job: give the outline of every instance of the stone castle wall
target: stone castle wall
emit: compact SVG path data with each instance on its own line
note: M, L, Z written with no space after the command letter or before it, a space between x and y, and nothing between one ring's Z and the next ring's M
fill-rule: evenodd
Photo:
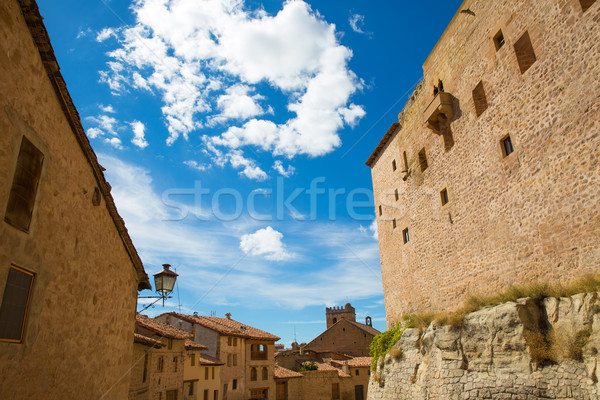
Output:
M378 371L372 375L368 391L368 400L483 399L533 400L544 399L567 399L590 400L600 398L599 372L600 321L598 293L576 295L570 298L549 298L540 303L527 298L495 307L483 309L466 315L462 327L438 326L431 325L423 332L417 329L407 329L396 345L403 351L399 358L388 354L378 364ZM531 346L534 342L526 339L528 332L539 332L539 328L545 328L548 337L553 337L553 361L539 362L531 356ZM586 332L579 357L569 356L567 350L580 332Z
M424 79L399 116L399 126L374 160L370 160L374 189L388 326L399 319L403 313L422 310L456 308L467 295L497 291L511 284L538 279L565 282L588 272L596 272L600 263L600 117L600 4L597 0L584 12L579 0L497 0L465 0L424 65ZM444 91L453 95L452 141L427 128L425 111L434 99L433 88L439 79L443 80ZM535 62L522 74L514 46L527 31L535 54ZM473 92L481 81L488 108L477 113ZM509 134L515 151L505 158L500 143ZM501 29L505 42L497 51L493 38ZM428 167L422 171L419 155L423 149ZM446 188L449 203L441 205L441 193ZM410 235L407 243L402 239L405 228Z

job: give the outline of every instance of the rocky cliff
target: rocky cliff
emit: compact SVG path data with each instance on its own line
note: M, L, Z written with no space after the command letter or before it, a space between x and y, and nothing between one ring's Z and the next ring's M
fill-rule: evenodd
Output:
M466 314L461 327L431 324L426 330L406 329L401 338L395 345L401 352L396 349L379 361L377 371L372 373L368 391L368 400L383 399L510 399L600 399L600 385L598 381L598 372L600 341L600 293L577 294L569 298L522 299Z

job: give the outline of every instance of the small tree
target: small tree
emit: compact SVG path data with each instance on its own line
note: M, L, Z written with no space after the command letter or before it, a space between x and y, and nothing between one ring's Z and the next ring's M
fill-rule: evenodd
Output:
M318 369L318 367L314 362L311 361L303 363L300 369L300 371L314 371Z

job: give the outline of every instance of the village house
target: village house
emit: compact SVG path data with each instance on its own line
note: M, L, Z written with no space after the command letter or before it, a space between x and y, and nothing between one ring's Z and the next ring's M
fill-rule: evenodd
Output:
M274 343L280 338L274 335L231 319L231 314L226 314L226 318L213 317L196 315L186 315L173 312L169 312L155 317L157 321L163 322L193 334L194 341L206 345L209 349L201 353L219 360L225 364L220 368L221 396L222 400L262 399L275 400L274 365Z
M366 317L366 324L357 323L355 309L349 302L342 307L326 308L326 319L327 329L307 344L292 343L292 349L277 352L275 357L277 368L275 377L277 390L277 400L365 400L367 393L368 384L370 377L371 359L368 355L370 343L380 332L371 326L371 317Z
M365 325L356 321L355 309L347 302L344 307L338 307L326 308L326 315L327 329L303 347L303 348L321 352L333 351L352 356L369 356L369 346L375 336L381 333L372 327L372 322L370 317L366 317Z
M210 400L219 399L220 381L220 367L225 364L217 359L201 353L202 350L207 350L207 347L188 339L186 342L186 353L184 369L184 400Z
M27 399L44 398L127 398L134 339L133 330L138 290L152 288L122 219L117 212L108 184L84 131L77 111L67 89L36 3L32 0L5 0L0 3L0 236L0 384L3 398Z
M539 280L564 284L588 273L597 273L600 262L600 209L599 202L600 172L598 152L600 145L600 91L599 2L594 0L503 0L491 1L465 0L423 65L423 79L367 161L372 173L386 311L389 326L401 319L403 314L427 310L455 310L468 296L496 293L511 285Z
M184 390L184 370L186 350L190 345L187 341L192 337L189 333L166 324L158 322L146 316L138 314L135 321L134 355L129 396L129 400L175 400L183 398ZM205 346L195 344L194 348L202 350Z

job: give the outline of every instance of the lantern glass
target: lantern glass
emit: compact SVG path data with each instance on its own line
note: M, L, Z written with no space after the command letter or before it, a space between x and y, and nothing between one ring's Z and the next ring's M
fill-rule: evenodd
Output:
M170 266L169 264L163 264L164 268L162 271L154 275L156 291L164 295L165 294L172 292L178 275L174 272L169 270Z

